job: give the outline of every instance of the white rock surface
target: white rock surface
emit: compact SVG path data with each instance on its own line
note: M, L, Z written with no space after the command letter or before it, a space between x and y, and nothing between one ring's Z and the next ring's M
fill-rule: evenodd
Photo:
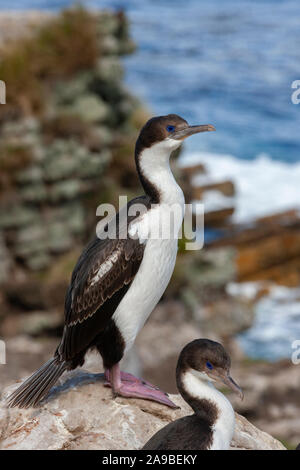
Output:
M111 390L103 386L103 374L93 374L78 370L63 377L60 383L52 392L50 397L40 408L24 410L6 408L4 400L19 384L6 388L2 395L2 399L0 403L0 449L4 450L15 449L77 449L120 450L140 449L149 438L158 430L171 421L191 413L191 410L179 395L173 395L172 400L182 408L173 410L161 405L144 400L126 399L120 398L112 399ZM232 449L259 450L267 449L278 450L285 450L281 443L252 425L242 416L237 415L235 436L232 442Z

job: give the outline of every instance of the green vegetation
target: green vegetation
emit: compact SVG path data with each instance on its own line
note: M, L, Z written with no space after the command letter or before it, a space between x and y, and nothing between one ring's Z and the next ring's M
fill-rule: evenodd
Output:
M0 77L8 84L7 91L7 103L19 113L26 114L41 110L44 106L46 89L54 79L67 78L80 71L94 66L101 53L99 45L96 16L79 7L74 9L64 11L61 15L52 19L36 31L35 35L26 39L22 38L15 41L2 53L3 58L0 64ZM1 112L7 111L7 107L1 107Z

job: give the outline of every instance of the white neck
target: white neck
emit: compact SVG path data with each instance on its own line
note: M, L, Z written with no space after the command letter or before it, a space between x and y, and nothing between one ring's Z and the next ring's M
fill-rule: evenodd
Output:
M173 139L166 139L165 141L159 142L143 150L138 157L138 162L140 170L144 178L148 180L156 189L159 193L160 197L160 203L171 205L176 204L184 205L184 196L171 171L169 161L172 151L179 147L181 142Z
M210 450L225 450L229 448L231 440L233 436L235 424L235 418L234 411L229 401L221 392L216 389L205 373L201 373L193 369L189 369L183 374L182 383L186 393L196 399L204 399L214 404L218 411L218 415L212 429L213 433L213 440Z

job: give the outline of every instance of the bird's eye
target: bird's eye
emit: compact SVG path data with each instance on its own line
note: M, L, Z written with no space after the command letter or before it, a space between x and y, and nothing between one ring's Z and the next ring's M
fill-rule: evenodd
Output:
M171 125L168 125L166 128L168 132L173 132L175 130L175 126Z
M206 367L211 370L213 369L213 366L210 362L206 362Z

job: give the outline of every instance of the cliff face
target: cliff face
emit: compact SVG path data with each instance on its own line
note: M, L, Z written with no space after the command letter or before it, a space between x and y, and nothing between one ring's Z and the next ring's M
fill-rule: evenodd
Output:
M118 195L134 196L139 184L133 157L136 134L149 116L141 104L124 86L121 57L132 52L135 47L130 37L126 18L122 12L104 12L92 13L81 8L73 8L57 14L35 12L23 13L0 13L0 79L6 83L6 103L0 106L0 338L18 334L14 313L39 312L32 323L26 319L26 325L34 325L27 333L39 333L45 322L54 333L59 333L65 293L71 273L83 246L93 235L97 224L96 209L102 202L113 203L118 211ZM25 332L23 324L18 331Z
M94 226L96 206L102 201L110 202L113 192L106 171L110 165L121 159L124 165L117 165L125 181L130 181L134 138L141 123L135 124L136 114L141 105L124 87L120 56L131 52L135 49L129 35L125 16L121 13L104 12L93 14L79 8L64 12L59 15L31 14L22 16L4 15L0 24L7 23L0 36L0 77L7 85L6 105L0 105L0 257L1 261L0 282L5 282L16 268L39 272L49 268L57 257L89 238ZM121 182L118 178L113 178L115 187Z
M52 392L46 403L41 408L24 410L6 408L3 400L16 386L7 388L2 395L3 399L0 403L0 449L4 450L15 449L42 449L57 450L61 449L134 450L140 449L153 434L171 421L186 415L191 414L191 410L179 395L172 395L172 400L182 408L176 410L172 410L164 406L143 400L117 398L113 400L110 389L103 387L103 374L91 374L81 370L66 375ZM284 450L283 445L272 437L256 428L241 416L236 415L236 431L231 445L231 449L248 450Z

